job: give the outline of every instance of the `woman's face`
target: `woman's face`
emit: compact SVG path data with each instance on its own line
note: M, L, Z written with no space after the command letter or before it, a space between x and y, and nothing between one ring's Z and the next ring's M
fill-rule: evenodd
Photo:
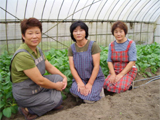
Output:
M23 34L22 36L25 41L26 44L30 47L36 47L41 41L41 36L42 38L41 34L42 36L40 29L37 27L30 27L32 28L28 28L25 33L25 37Z
M125 40L126 37L124 36L126 36L124 30L120 28L116 28L114 31L114 36L116 40L120 42L124 40Z
M73 37L74 37L76 41L80 41L85 39L86 33L84 29L83 29L79 26L77 27L73 30Z

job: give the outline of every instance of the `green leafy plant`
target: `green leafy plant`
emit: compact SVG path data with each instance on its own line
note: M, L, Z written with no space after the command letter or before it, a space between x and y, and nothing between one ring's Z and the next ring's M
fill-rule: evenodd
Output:
M135 46L137 47L137 60L136 64L138 68L138 73L143 75L145 77L149 76L150 78L152 75L151 73L152 72L154 74L158 71L157 70L160 66L160 45L158 43L154 42L153 44L143 45L139 45ZM151 71L151 72L148 72L146 70L147 68L151 69Z
M107 76L109 74L109 70L107 62L108 54L108 47L100 46L101 50L100 57L100 65L104 75Z
M51 50L45 53L45 55L48 61L57 68L65 75L67 76L67 84L68 84L65 90L63 92L62 90L62 95L63 99L66 99L67 96L65 95L69 93L69 90L71 86L73 77L72 76L69 65L68 54L67 56L68 51L67 49L59 50L55 49L51 49ZM50 74L46 72L45 74L48 75L46 74Z
M13 99L12 90L12 83L10 81L10 74L9 69L10 61L12 56L10 55L5 51L3 55L0 56L0 102L1 100L0 105L0 119L1 119L3 115L9 118L10 116L11 118L12 113L16 113L17 111L17 105L14 98Z

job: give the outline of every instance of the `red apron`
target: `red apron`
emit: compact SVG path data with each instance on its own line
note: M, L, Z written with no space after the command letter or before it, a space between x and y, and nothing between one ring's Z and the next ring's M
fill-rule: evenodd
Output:
M118 82L113 84L112 83L111 84L109 80L110 76L110 73L105 80L103 87L109 91L118 93L123 92L127 90L128 90L136 76L137 72L137 70L136 66L133 66L131 70L121 78ZM133 41L131 40L128 45L126 50L124 51L115 51L114 44L114 42L111 43L111 50L112 52L111 57L114 68L114 70L116 74L116 75L120 73L126 66L129 62L128 51Z

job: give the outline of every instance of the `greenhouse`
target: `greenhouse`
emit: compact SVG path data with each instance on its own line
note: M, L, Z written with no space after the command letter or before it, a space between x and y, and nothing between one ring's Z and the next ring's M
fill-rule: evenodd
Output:
M160 14L159 16L160 10L160 0L1 0L0 8L0 46L0 55L6 49L9 53L13 53L18 47L21 42L20 21L26 18L34 17L38 19L42 22L43 28L43 38L40 46L44 50L49 50L52 48L60 49L63 48L68 48L72 43L70 36L69 27L73 21L80 20L84 21L89 27L89 33L90 35L88 39L95 41L100 45L104 45L107 46L113 39L110 28L113 23L118 20L121 20L127 23L129 31L128 38L133 39L136 43L141 44L149 44L155 42L160 42Z
M62 105L65 107L61 112L51 111L43 116L36 118L40 120L49 120L53 119L66 120L106 120L129 119L127 120L140 119L160 119L158 111L160 108L160 95L159 91L160 81L160 0L0 0L0 100L0 120L5 120L12 119L16 120L20 119L24 119L24 116L18 113L18 106L17 102L13 96L12 89L13 84L10 80L10 71L11 59L16 51L23 42L22 41L23 34L21 32L20 24L24 19L35 18L39 20L42 25L42 38L38 46L44 53L45 57L49 62L52 65L65 75L67 80L67 87L61 92L63 99ZM73 76L71 70L69 51L70 46L75 43L71 37L70 28L73 23L80 20L88 26L88 36L87 40L94 41L99 47L101 51L100 54L100 65L105 78L110 74L110 70L107 61L108 60L109 48L110 43L115 40L115 36L112 33L111 29L115 22L121 21L127 25L128 31L126 38L134 41L136 46L137 60L135 65L137 69L137 75L132 84L132 89L130 92L129 90L121 94L106 94L102 102L96 102L91 106L84 104L84 101L77 102L70 92ZM50 72L45 71L45 75L49 75ZM124 109L117 110L118 107L122 107ZM60 115L66 113L66 117ZM110 107L105 107L105 103ZM130 105L132 109L128 109ZM94 112L90 114L88 111ZM113 110L113 113L108 111ZM122 101L129 102L129 104ZM122 99L119 102L118 99ZM102 108L100 110L98 106ZM25 116L26 120L27 116Z

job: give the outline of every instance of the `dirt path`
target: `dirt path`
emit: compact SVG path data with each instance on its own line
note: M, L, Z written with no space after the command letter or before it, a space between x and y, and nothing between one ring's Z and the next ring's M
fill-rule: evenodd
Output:
M160 118L160 80L158 80L139 88L119 94L116 94L112 96L107 96L99 101L93 104L82 104L73 108L65 110L58 112L59 113L45 115L37 119L38 120L159 120Z

